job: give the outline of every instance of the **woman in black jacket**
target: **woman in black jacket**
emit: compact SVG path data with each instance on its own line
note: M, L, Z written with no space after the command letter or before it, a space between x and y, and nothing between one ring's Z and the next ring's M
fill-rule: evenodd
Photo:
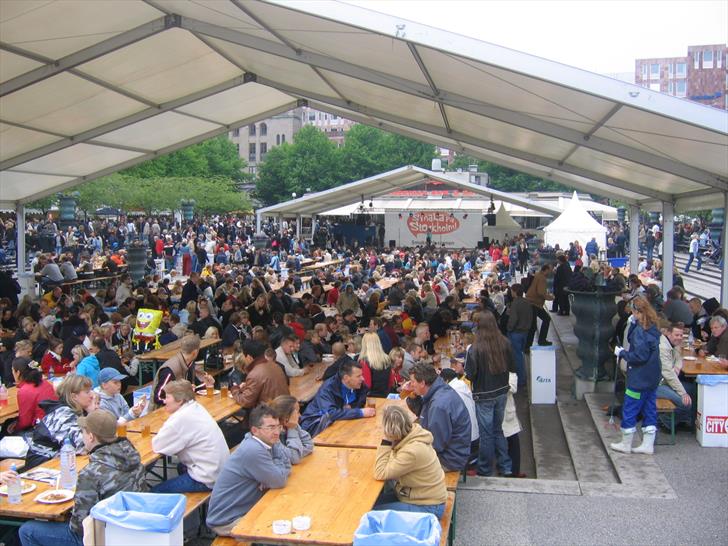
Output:
M483 311L480 316L474 342L467 352L465 367L466 374L472 385L473 397L475 401L480 438L477 473L482 476L492 476L492 461L495 453L500 473L510 477L512 470L511 460L508 454L507 442L503 433L502 426L509 387L509 372L516 372L513 352L510 342L498 329L495 317L491 312Z

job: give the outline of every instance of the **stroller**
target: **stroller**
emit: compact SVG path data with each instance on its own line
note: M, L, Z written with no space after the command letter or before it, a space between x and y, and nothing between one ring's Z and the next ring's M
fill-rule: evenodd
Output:
M713 241L709 240L707 249L703 253L706 260L710 260L712 263L717 265L721 262L722 258L722 248Z

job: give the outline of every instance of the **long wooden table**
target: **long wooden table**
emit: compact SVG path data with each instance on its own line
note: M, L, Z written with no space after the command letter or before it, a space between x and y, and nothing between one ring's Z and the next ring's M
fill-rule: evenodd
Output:
M241 409L240 405L230 396L223 399L220 392L211 397L207 397L204 391L196 396L196 401L206 409L215 421L220 421L232 415ZM152 434L157 434L170 415L163 406L153 411L137 419L127 422L127 431L136 432L141 432L146 425L149 425Z
M308 272L312 271L316 269L323 268L331 266L337 266L345 261L342 259L333 259L328 261L317 262L306 266L301 268L301 272Z
M383 436L383 429L382 422L384 408L391 405L407 408L405 401L400 399L369 398L376 403L376 416L372 418L363 418L352 420L341 420L335 422L315 437L313 442L317 446L340 447L370 449L376 449L381 443Z
M144 384L143 377L144 365L147 364L151 366L153 375L156 375L158 366L171 358L180 352L181 348L182 339L178 339L157 349L142 354L137 357L140 362L138 373L138 380L140 385ZM200 350L219 345L222 339L201 339Z
M5 499L0 505L0 517L9 517L14 518L59 521L64 521L73 506L73 500L57 504L43 504L35 501L36 496L45 491L55 487L46 483L29 480L27 481L36 485L36 489L23 495L21 504L9 504ZM148 466L156 462L161 456L152 450L151 441L151 436L144 437L137 433L128 433L127 437L140 453L142 465ZM60 470L60 458L55 458L35 468L44 469ZM89 462L88 456L82 455L76 458L77 473L81 471Z
M325 370L332 362L320 362L308 367L308 372L304 375L290 378L289 390L290 394L300 401L304 402L308 402L314 398L322 384L322 380L317 380L318 377L322 376Z
M17 387L11 387L7 389L8 391L8 402L6 406L0 406L0 423L3 423L7 420L18 416L19 409L17 399Z
M376 451L369 449L349 449L348 476L341 477L337 464L339 448L317 447L310 456L305 457L300 464L294 466L285 488L268 490L248 513L238 521L232 531L232 536L238 539L269 544L299 544L332 546L352 544L353 536L362 515L371 510L385 482L374 480L373 473ZM272 533L272 521L282 519L292 520L297 515L308 515L312 518L310 530L304 531L293 531L287 535L277 535Z
M715 361L710 361L703 357L697 357L697 360L683 360L682 373L686 376L694 376L703 374L712 375L728 375L728 369L721 367L719 363Z

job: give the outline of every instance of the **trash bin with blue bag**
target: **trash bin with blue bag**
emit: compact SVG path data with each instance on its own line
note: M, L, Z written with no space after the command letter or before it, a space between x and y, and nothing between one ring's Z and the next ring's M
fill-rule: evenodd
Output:
M385 544L389 546L439 546L441 536L441 526L437 517L432 514L416 512L408 512L388 510L366 512L362 517L359 526L355 532L353 546L381 546Z
M114 495L98 502L91 510L90 517L105 523L105 546L116 546L177 546L183 544L183 519L186 503L186 496L179 494L163 494L128 492L119 492Z

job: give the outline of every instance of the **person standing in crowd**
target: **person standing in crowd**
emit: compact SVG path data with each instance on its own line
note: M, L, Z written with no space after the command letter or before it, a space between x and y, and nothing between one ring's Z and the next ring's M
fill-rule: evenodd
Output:
M546 300L553 300L554 296L547 292L547 278L551 271L551 266L548 264L544 264L532 280L527 292L525 298L533 307L534 312L532 318L531 326L527 337L525 351L528 354L534 339L537 328L537 319L541 318L542 324L539 332L538 345L543 346L549 346L553 344L547 338L548 333L551 320L549 314L544 308L544 304Z
M684 270L685 273L688 273L691 265L696 258L697 260L697 270L700 271L702 266L702 256L700 250L699 234L693 233L690 240L689 247L689 257Z
M570 309L569 296L566 291L571 280L572 270L568 261L566 255L562 254L557 257L558 263L554 275L554 303L551 311L556 311L559 315L566 316L570 315Z
M503 336L497 327L494 316L489 313L482 313L479 317L479 321L474 341L467 353L465 366L466 374L472 385L480 434L480 448L478 460L477 474L483 476L492 476L492 459L496 456L500 473L505 476L512 476L512 465L502 427L509 388L509 372L516 373L512 346L508 340Z
M630 302L634 321L628 332L629 350L616 346L614 352L617 359L624 359L627 365L626 384L621 424L622 438L620 442L610 444L611 449L624 453L635 453L652 454L654 450L654 443L657 427L656 391L661 378L660 348L660 333L656 326L657 316L655 310L644 297L640 296ZM632 441L636 428L636 420L642 414L642 427L643 439L640 446L632 449Z
M533 319L534 309L532 305L523 298L523 287L519 284L513 284L510 288L512 300L509 307L507 327L507 335L512 347L516 365L516 371L518 378L518 385L522 387L527 384L527 375L524 355L526 348L526 343Z

